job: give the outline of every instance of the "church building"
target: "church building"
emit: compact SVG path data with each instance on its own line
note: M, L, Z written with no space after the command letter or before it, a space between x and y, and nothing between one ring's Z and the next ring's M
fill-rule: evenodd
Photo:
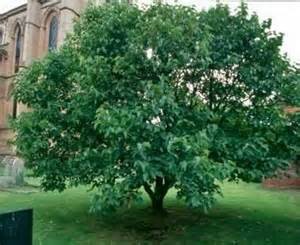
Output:
M81 13L87 5L90 0L27 0L27 3L1 14L0 15L0 155L14 155L14 150L8 143L13 136L13 133L9 126L8 122L10 117L16 118L19 113L27 109L24 105L18 104L14 99L11 94L13 88L15 75L21 69L30 65L36 59L42 58L50 49L55 49L61 45L67 34L72 30L74 19L79 18ZM103 4L110 0L93 0L98 4ZM128 0L132 3L138 3Z

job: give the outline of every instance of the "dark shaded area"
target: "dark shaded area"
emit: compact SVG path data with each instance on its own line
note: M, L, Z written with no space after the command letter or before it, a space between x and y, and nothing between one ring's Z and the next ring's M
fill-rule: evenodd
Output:
M29 210L25 210L8 213L0 215L0 245L32 245L33 219L33 210L31 209Z

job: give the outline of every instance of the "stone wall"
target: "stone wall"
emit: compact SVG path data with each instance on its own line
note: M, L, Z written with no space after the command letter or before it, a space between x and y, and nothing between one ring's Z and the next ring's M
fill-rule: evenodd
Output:
M276 177L264 180L263 182L263 186L267 188L278 188L283 189L296 188L300 188L300 166L298 162L297 163L290 166L290 168L284 171L280 171L278 172Z
M10 188L16 186L21 186L25 184L24 179L24 164L22 160L16 157L12 156L1 156L0 159L0 189L3 188Z
M13 136L13 132L9 129L8 118L11 116L16 116L22 112L28 110L24 105L16 104L11 95L15 74L19 70L27 67L36 59L41 58L48 52L49 30L50 22L55 15L58 19L58 27L57 46L59 47L63 42L67 33L71 31L75 19L79 17L84 8L87 4L88 0L28 0L27 3L5 13L0 15L0 30L2 38L0 45L0 155L14 154L14 149L7 143ZM19 62L16 61L17 44L19 29L20 31L20 55Z

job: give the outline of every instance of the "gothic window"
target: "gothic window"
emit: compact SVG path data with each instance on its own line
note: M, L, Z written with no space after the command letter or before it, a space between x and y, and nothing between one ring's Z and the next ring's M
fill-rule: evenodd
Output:
M21 55L22 38L21 33L21 29L19 25L17 25L15 35L15 72L16 74L19 70ZM16 118L17 114L17 102L15 98L13 98L12 104L13 102L12 114L13 118Z
M0 29L0 46L3 42L3 33Z
M57 48L57 44L58 30L58 20L57 16L53 16L55 17L52 17L49 27L49 37L48 46L48 50L53 50Z
M16 99L13 99L13 105L12 118L15 118L13 119L17 118L17 112L18 108L17 101Z
M20 26L17 26L16 30L15 49L15 72L18 72L20 63L21 53L21 30Z

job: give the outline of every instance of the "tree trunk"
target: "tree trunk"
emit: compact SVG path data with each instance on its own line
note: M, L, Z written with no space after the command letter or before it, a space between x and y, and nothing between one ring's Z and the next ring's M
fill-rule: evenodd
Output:
M164 197L155 197L151 199L152 203L152 208L155 213L165 213L164 206L163 208L163 203Z
M144 183L144 188L147 193L149 196L152 202L152 208L155 214L156 213L160 213L158 214L166 213L163 206L163 202L166 195L168 191L171 186L171 183L167 181L160 177L157 177L155 183L154 190L152 190L150 185L146 183Z

